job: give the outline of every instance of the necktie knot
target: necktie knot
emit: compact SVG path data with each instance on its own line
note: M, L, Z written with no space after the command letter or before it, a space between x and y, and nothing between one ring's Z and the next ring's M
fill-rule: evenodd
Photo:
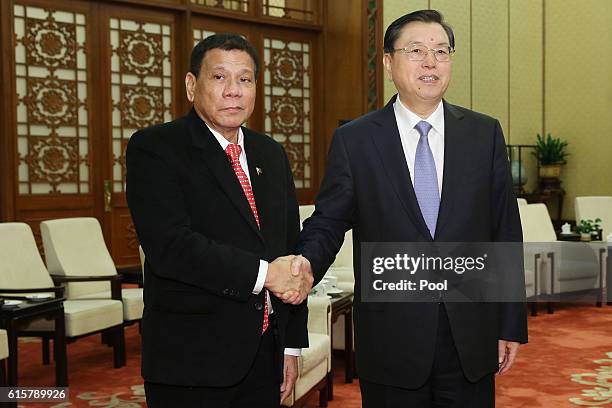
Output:
M418 131L421 136L426 138L428 134L432 127L433 126L429 123L425 121L420 121L415 125L415 129Z
M234 162L239 161L239 159L242 149L240 145L230 143L225 150L225 151L227 155L233 163Z

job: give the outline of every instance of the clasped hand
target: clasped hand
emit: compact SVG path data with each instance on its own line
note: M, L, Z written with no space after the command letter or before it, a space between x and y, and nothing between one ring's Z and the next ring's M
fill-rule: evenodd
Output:
M264 285L267 289L284 302L296 305L301 303L306 299L312 288L314 280L310 264L308 260L300 255L296 256L291 255L280 257L269 264L268 271Z

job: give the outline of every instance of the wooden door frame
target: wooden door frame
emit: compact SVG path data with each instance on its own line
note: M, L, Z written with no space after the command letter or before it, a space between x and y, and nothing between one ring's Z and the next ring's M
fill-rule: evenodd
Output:
M0 5L0 39L5 46L0 53L0 69L2 73L2 78L9 78L0 82L0 94L2 98L0 104L2 115L0 127L0 221L4 222L14 220L15 216L16 172L15 160L16 154L16 139L14 135L16 131L16 109L14 101L15 90L14 47L13 34L14 30L13 1L2 1Z

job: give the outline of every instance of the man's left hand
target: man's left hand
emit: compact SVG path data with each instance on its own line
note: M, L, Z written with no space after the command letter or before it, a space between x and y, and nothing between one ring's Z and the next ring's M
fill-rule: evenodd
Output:
M509 371L513 364L516 358L518 351L520 343L516 342L508 341L499 339L498 344L498 354L499 368L497 374L502 375Z
M298 357L289 355L284 355L283 382L280 387L281 395L280 400L281 404L291 393L294 387L295 383L297 379L298 372L297 361Z
M303 257L301 254L292 258L291 263L291 272L294 277L303 276L304 278L303 290L299 291L291 290L282 293L280 292L274 292L274 295L281 299L284 303L296 305L301 304L307 297L310 292L311 292L314 279L311 265L307 258Z

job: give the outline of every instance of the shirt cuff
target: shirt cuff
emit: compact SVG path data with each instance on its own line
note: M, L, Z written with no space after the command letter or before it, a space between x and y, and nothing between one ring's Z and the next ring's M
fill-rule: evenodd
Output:
M252 292L254 295L258 295L262 290L267 276L268 268L268 262L260 259L259 270L256 282Z
M284 350L284 354L287 355L294 356L298 357L301 356L301 349L299 348L285 348Z

